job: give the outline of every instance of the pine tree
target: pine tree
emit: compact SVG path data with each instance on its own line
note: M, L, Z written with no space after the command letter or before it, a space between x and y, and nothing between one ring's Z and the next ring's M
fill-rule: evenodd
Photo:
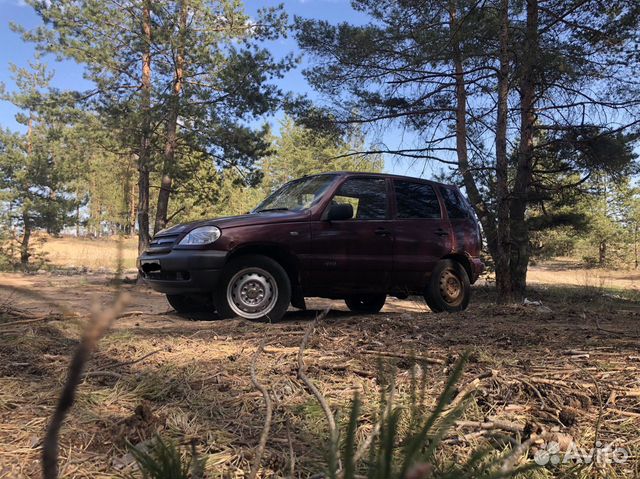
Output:
M31 253L30 243L33 231L38 228L45 229L50 233L57 233L71 221L70 214L76 205L66 188L77 169L72 165L73 159L67 154L69 121L74 112L69 107L70 98L48 88L52 75L43 64L34 63L28 68L20 68L11 64L10 69L14 75L16 90L8 94L4 85L0 85L0 99L10 102L20 110L15 119L26 127L26 133L20 134L5 130L0 133L0 189L3 193L3 200L9 213L8 221L10 229L16 226L21 229L19 256L21 266L27 269Z
M310 107L312 121L337 127L349 124L382 124L390 122L414 132L423 144L416 147L380 151L394 156L438 162L453 170L453 176L465 189L483 226L490 252L495 260L499 296L503 301L523 299L525 292L530 243L527 217L534 189L543 174L537 166L542 144L536 142L541 131L556 148L575 152L564 156L565 165L581 155L590 142L603 144L620 133L632 132L640 117L637 82L629 80L629 73L640 65L635 48L640 17L640 4L615 0L605 6L597 0L553 1L549 2L493 0L486 2L447 0L424 2L381 2L370 0L354 0L354 8L369 15L371 22L364 25L339 24L335 26L323 21L296 19L299 45L318 60L305 74L315 88L335 99L326 112ZM622 156L610 161L605 155L595 154L588 166L593 170L610 170Z
M280 136L274 138L272 145L272 153L262 161L263 185L267 193L272 191L286 182L302 176L332 171L362 171L381 172L384 165L381 155L365 155L356 153L364 148L364 140L359 130L355 129L348 135L334 135L318 132L295 123L291 117L286 117L281 123Z
M133 155L137 156L138 182L137 217L140 250L146 248L150 232L150 181L157 179L160 184L153 226L157 231L168 221L170 195L177 187L173 181L181 176L182 160L188 156L212 163L222 169L231 167L250 170L267 148L263 129L246 127L248 123L278 107L283 93L270 82L294 65L291 55L277 61L260 43L277 38L286 31L286 17L280 8L263 9L254 20L244 13L240 2L233 0L178 0L170 2L152 2L148 0L130 0L123 2L90 0L49 2L29 0L46 24L30 32L15 26L27 40L36 42L40 50L76 60L87 68L87 77L97 85L95 91L86 93L87 107L98 112L108 127L119 132L126 161Z

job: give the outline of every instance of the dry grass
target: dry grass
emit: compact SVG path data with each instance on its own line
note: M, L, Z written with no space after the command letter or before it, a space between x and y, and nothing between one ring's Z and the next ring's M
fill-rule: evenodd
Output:
M528 281L535 284L557 285L562 284L594 289L626 289L640 292L640 270L623 270L619 269L587 268L579 262L570 258L566 258L546 262L529 268Z
M373 316L353 316L337 303L311 339L305 355L308 376L314 381L344 424L350 399L357 390L364 403L358 438L366 437L379 406L380 386L389 380L392 368L397 368L396 397L400 404L407 404L416 370L424 372L427 386L424 407L432 407L455 358L467 349L472 356L460 387L483 375L474 401L464 419L471 422L459 426L439 455L444 460L462 457L479 444L503 451L507 443L490 435L473 435L479 422L496 419L523 427L531 423L569 436L588 449L595 440L598 415L603 414L597 437L603 442L619 441L635 454L625 466L612 469L587 468L581 477L637 477L640 416L640 398L623 392L640 389L638 353L640 306L634 302L602 296L585 296L585 290L532 290L533 299L541 299L551 312L532 306L494 306L490 292L480 287L468 312L454 315L432 315L411 302L390 301L383 313ZM292 433L297 472L303 477L318 470L324 461L327 427L323 412L297 376L296 356L303 333L316 312L290 312L281 323L271 325L238 320L196 321L171 313L162 296L137 286L126 286L134 300L129 310L141 312L117 321L87 368L90 374L80 387L78 401L66 421L61 436L61 470L64 477L125 477L135 469L124 447L125 440L140 444L158 433L188 445L195 438L199 454L206 459L207 476L243 477L248 473L263 426L265 409L263 397L250 382L251 359L260 342L267 342L256 368L257 379L271 392L274 403L273 422L259 476L288 475L290 454L287 428ZM9 317L0 318L0 472L21 477L37 477L40 440L63 380L69 358L88 315L91 298L104 302L114 293L105 276L75 277L0 275L0 283L21 283L70 304L81 316L72 319L59 317L3 328ZM15 296L11 300L14 308L38 316L50 307ZM411 361L412 354L441 360L435 364ZM535 477L555 477L558 471L542 470ZM314 310L327 306L327 301L311 302ZM383 352L378 359L370 351Z
M97 239L68 237L46 237L38 248L38 252L43 253L51 266L59 268L68 268L90 270L114 271L117 266L118 237ZM123 265L125 269L131 269L136 267L137 249L137 238L123 238Z

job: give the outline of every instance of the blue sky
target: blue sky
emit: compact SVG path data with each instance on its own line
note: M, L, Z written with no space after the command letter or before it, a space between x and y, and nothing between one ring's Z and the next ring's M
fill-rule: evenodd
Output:
M23 0L0 0L0 81L10 89L14 86L8 68L10 62L25 67L34 57L33 45L25 43L9 27L10 21L31 29L40 24L39 18ZM368 18L350 8L350 0L248 0L244 2L249 13L253 13L259 8L266 6L274 6L284 2L286 11L292 16L297 15L310 18L324 19L334 23L345 21L352 23L364 23ZM55 73L52 86L62 89L81 90L89 88L91 84L83 79L83 67L69 61L57 62L52 58L44 59ZM308 63L304 56L300 67L288 73L279 84L283 90L308 95L314 99L318 98L308 85L302 74L302 70ZM390 172L415 176L428 176L432 175L431 164L425 169L423 163L400 162L387 158L385 169ZM14 118L16 111L14 107L6 102L0 101L0 126L15 129L20 129ZM289 52L299 53L295 40L291 37L268 44L275 55L284 55ZM395 145L399 143L400 132L391 130L385 134L384 141L390 145ZM278 118L268 118L267 121L276 122Z

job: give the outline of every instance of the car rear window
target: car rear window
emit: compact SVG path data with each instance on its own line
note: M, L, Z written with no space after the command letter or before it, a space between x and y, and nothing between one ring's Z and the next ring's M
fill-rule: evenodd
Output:
M394 180L394 188L397 206L397 217L400 219L428 219L441 218L441 213L440 206L435 191L432 186L428 184Z
M441 188L441 191L447 213L450 219L465 219L470 217L471 213L469 208L466 202L458 191L448 188Z

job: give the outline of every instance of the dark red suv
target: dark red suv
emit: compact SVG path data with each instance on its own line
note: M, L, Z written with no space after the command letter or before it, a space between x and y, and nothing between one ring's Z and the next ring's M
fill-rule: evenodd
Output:
M178 225L157 233L147 250L139 257L139 271L151 288L166 294L169 302L176 311L186 313L214 307L220 317L240 316L248 319L276 321L282 317L290 304L298 308L305 308L305 296L344 299L349 309L356 312L375 313L382 308L388 295L405 298L413 294L423 295L430 308L435 312L464 310L470 301L470 283L474 283L485 267L479 258L481 239L479 227L469 204L456 187L419 179L383 174L336 172L304 177L287 183L267 198L249 214Z

